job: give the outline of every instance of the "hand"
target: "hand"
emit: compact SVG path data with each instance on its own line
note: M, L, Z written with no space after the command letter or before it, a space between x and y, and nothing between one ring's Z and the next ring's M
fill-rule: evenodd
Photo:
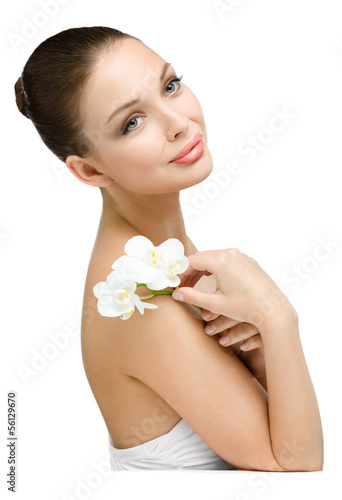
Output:
M256 261L233 247L225 250L216 250L197 252L189 256L189 268L180 276L181 282L179 288L173 292L172 297L178 301L177 297L180 292L185 302L205 308L219 315L225 316L240 323L245 322L255 325L262 334L261 327L263 327L266 321L272 322L272 318L276 318L284 311L294 311L293 307L275 283L263 270ZM206 293L192 288L202 276L214 274L217 281L217 289L215 293Z
M266 374L263 344L262 339L258 329L255 325L248 323L241 323L221 315L215 314L210 311L203 309L201 314L203 319L207 322L205 328L212 326L216 330L206 334L211 335L220 334L220 338L219 343L224 346L228 346L239 358L257 379L262 380L262 384L266 389ZM246 348L242 345L247 342Z

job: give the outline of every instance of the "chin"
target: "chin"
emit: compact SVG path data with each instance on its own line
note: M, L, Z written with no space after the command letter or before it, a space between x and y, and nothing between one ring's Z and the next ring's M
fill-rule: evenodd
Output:
M193 186L200 183L206 179L211 173L213 169L213 160L208 150L206 156L206 157L201 163L201 165L198 164L198 168L196 168L194 163L194 171L193 169L191 173L192 175L186 180L190 180L189 181L188 185L183 187L182 189Z
M154 191L145 192L145 194L165 194L172 193L183 190L196 185L205 180L211 173L213 169L213 160L208 150L205 155L205 156L190 164L180 165L177 166L177 171L169 172L166 179L163 179L163 185L160 185L159 188L155 187ZM172 183L171 180L171 175L172 177Z

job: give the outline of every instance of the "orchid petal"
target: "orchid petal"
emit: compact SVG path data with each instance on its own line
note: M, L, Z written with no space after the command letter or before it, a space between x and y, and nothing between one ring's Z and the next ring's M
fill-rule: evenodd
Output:
M115 261L114 262L111 267L115 270L119 272L122 276L125 276L125 272L126 268L132 264L132 262L137 262L140 260L136 257L128 256L127 255L123 255Z
M136 296L132 297L132 300L134 304L142 315L144 314L144 308L142 304L142 302L139 297L140 296L134 295Z
M154 268L162 268L163 266L162 256L160 252L156 249L153 247L148 250L142 255L140 259L144 264Z
M141 303L142 305L143 303L144 309L155 309L159 307L158 305L152 303L140 301Z
M178 239L174 238L169 238L158 246L157 248L162 254L163 261L171 259L177 260L177 261L182 259L184 255L184 247L183 245Z
M180 278L176 275L174 276L169 276L169 285L167 286L173 287L177 287L180 283Z
M119 271L115 270L114 271L110 273L107 277L106 282L107 284L113 291L118 288L125 288L128 290L133 293L136 289L136 285L135 281L124 276L119 272Z
M141 235L138 235L131 238L131 239L127 241L124 248L125 252L128 256L140 257L149 249L154 247L153 243L147 238Z
M163 274L148 282L146 282L146 285L149 289L158 291L168 287L170 282L169 277L165 274Z
M189 259L185 256L184 255L180 262L180 269L178 273L179 274L183 273L189 266Z
M102 316L109 317L115 317L119 316L124 313L128 312L133 309L134 311L134 305L131 300L130 303L123 305L118 304L113 298L111 302L108 303L103 301L100 299L97 304L97 307L99 312Z
M126 277L133 279L137 282L141 283L145 283L154 279L160 274L160 269L147 265L142 262L138 260L132 261L125 267L124 272Z
M124 314L120 315L120 317L122 320L126 320L130 318L134 311L134 309L131 310L131 311L127 313L122 313Z
M154 309L159 307L153 303L143 302L138 295L134 295L132 298L132 300L135 305L139 311L143 316L144 312L144 309Z
M102 295L112 295L113 292L112 291L108 286L106 282L98 282L93 288L93 292L95 296L95 297L99 299Z

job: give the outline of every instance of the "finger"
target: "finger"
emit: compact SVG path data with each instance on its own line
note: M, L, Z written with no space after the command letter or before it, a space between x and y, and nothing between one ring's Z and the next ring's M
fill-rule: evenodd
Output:
M212 274L206 271L198 271L192 268L188 268L183 274L179 274L178 277L180 278L180 282L179 287L183 286L192 287L199 281L202 276L208 276ZM187 273L189 274L184 274Z
M219 343L222 345L227 346L241 341L246 340L255 335L260 333L256 326L250 323L239 323L239 324L229 329L227 333L221 336Z
M217 292L215 293L208 293L197 290L191 287L182 287L177 289L172 293L171 297L175 300L183 301L190 304L202 307L208 309L212 312L218 314L222 314L226 306L226 302L225 297Z
M221 332L226 329L229 329L236 325L240 323L240 321L229 318L223 315L220 315L213 321L208 322L204 329L205 333L209 335L214 335Z
M257 334L244 341L240 346L240 349L244 351L250 351L254 349L261 348L259 349L263 350L263 345L262 341L261 336L260 334Z
M212 312L206 309L204 309L201 311L202 319L204 319L206 321L210 321L215 319L221 315L213 313Z
M209 275L214 273L217 267L217 255L220 251L211 250L207 251L196 252L188 256L189 264L188 268L183 273L178 275L181 280L181 286L194 286L200 278L204 275Z

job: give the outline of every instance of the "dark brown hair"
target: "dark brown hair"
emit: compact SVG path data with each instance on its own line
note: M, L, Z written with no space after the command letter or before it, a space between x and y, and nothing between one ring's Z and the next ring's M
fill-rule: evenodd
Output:
M141 41L137 38L112 28L99 26L68 29L48 38L39 45L31 55L25 65L21 75L15 84L16 103L21 113L32 121L44 143L63 163L69 155L85 156L91 152L92 144L82 131L82 120L80 103L85 84L95 67L100 55L118 42L128 37Z

